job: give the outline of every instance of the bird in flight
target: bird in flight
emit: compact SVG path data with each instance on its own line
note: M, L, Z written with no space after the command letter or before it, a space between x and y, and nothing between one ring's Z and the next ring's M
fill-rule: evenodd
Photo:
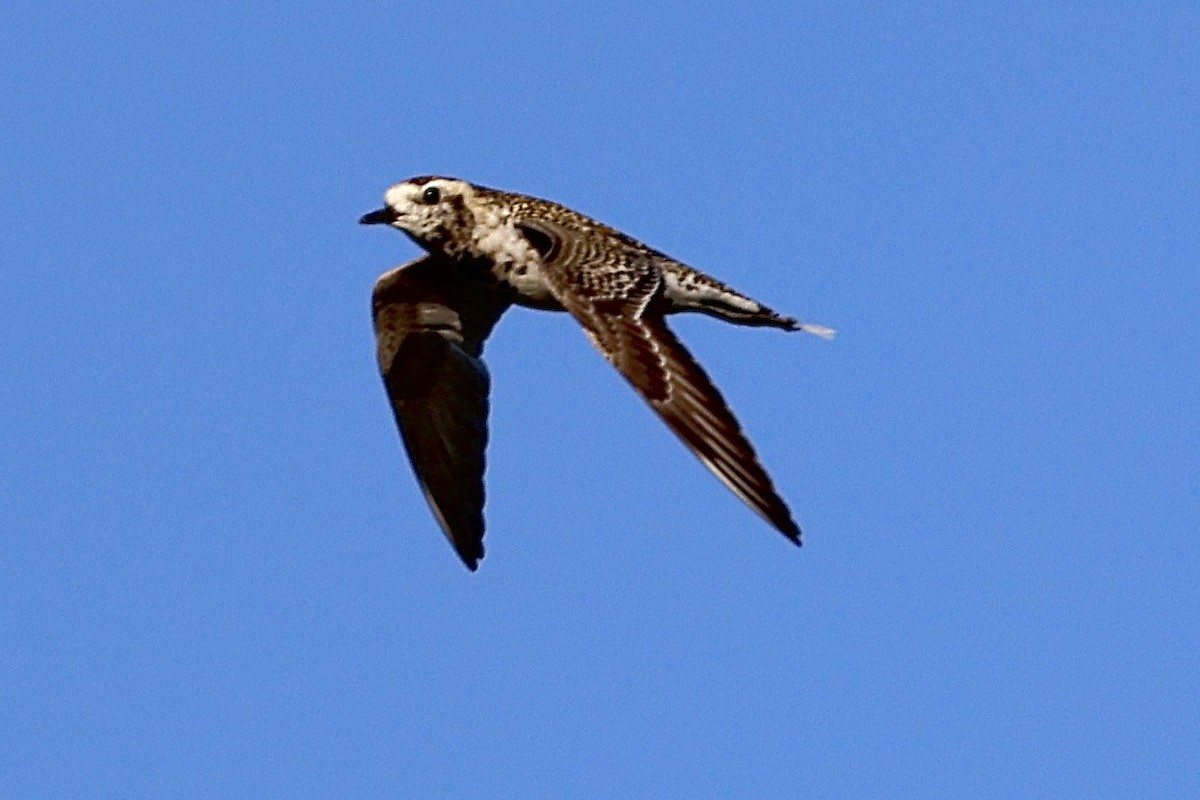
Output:
M385 224L403 231L427 254L381 276L373 288L372 306L379 366L412 467L438 523L466 566L474 572L483 556L485 451L488 437L489 377L482 358L483 344L502 314L512 305L571 313L593 344L717 478L793 543L801 544L801 531L719 392L665 323L666 314L697 311L739 325L770 327L833 338L834 330L786 317L714 279L610 227L554 202L443 177L422 175L388 188L384 206L361 217L361 224Z

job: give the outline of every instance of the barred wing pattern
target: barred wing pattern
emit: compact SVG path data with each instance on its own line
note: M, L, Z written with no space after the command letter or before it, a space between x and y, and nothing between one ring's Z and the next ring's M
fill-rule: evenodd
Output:
M664 320L662 273L656 260L663 256L613 238L598 243L594 230L591 237L578 236L565 226L541 219L526 219L517 223L533 247L542 255L544 274L554 296L582 325L594 344L697 457L740 498L798 546L802 533L724 400L700 366L669 329Z

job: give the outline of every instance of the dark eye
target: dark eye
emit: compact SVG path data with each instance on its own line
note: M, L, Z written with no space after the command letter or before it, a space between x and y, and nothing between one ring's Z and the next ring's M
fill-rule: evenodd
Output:
M432 205L438 203L440 199L440 192L438 188L433 186L426 188L422 194L422 199L424 203Z

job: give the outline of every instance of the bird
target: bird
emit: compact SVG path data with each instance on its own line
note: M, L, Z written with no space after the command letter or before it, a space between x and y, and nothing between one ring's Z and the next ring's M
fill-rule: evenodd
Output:
M665 322L667 314L700 312L734 324L808 332L830 340L836 331L783 315L711 277L607 225L558 203L443 176L412 177L386 189L384 206L360 217L361 225L387 225L408 235L426 254L378 277L371 296L378 365L411 466L438 524L466 567L475 572L483 555L486 457L490 377L482 356L485 341L502 315L513 305L571 314L592 343L704 465L745 503L794 544L801 545L801 530L717 388Z

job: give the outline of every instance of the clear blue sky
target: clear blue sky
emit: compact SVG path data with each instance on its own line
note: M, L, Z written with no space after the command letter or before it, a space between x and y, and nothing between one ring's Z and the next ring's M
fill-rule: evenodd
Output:
M738 4L720 12L637 3L419 4L17 4L7 6L0 47L0 406L0 796L13 798L416 797L1200 797L1200 13L1194 3L1003 4ZM444 542L409 472L376 369L367 298L376 275L418 253L399 233L355 224L392 181L436 172L556 199L598 217L792 314L840 329L835 342L690 318L674 324L727 394L807 534L798 551L739 503L678 444L563 316L515 310L488 345L494 384L486 561L471 576Z

